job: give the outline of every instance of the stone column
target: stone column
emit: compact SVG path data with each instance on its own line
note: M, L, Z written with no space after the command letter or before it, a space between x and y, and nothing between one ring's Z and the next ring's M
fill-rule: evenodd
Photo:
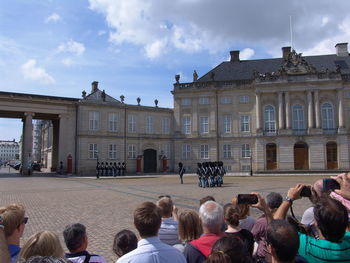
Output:
M51 171L57 171L57 169L59 166L59 162L64 160L59 160L59 148L60 138L59 134L60 128L60 115L59 118L55 120L52 121L53 129L52 148L52 158Z
M290 99L289 92L285 92L285 107L286 123L286 129L291 129L291 125L290 110Z
M261 97L260 93L256 93L256 106L255 104L256 108L256 129L259 130L261 129L261 119L260 102Z
M309 129L313 128L313 111L312 96L312 92L310 91L308 91L307 94L308 111L308 127Z
M338 90L337 92L338 106L338 128L344 128L344 124L343 111L343 92L342 90Z
M279 127L278 125L279 130L284 129L284 124L283 107L283 92L278 92L278 113Z
M33 136L33 128L32 119L34 115L34 113L26 113L28 112L24 113L23 124L23 132L22 139L23 137L22 148L22 174L25 175L29 175L30 169L29 171L28 166L32 160L32 150L33 144L32 146Z
M317 90L315 91L314 92L314 96L315 110L316 124L316 128L319 129L321 128L320 111L319 100L319 91Z

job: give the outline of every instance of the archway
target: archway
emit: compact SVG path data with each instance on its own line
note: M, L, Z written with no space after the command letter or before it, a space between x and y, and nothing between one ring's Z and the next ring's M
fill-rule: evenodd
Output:
M270 143L266 145L266 164L267 170L273 170L277 169L277 148L276 144L272 143Z
M327 169L332 170L332 169L336 169L338 168L337 151L337 144L334 142L328 142L326 145L327 163Z
M309 168L308 146L306 143L303 142L299 142L294 145L294 169L297 170L308 170Z
M144 171L145 173L149 173L156 172L157 170L157 151L153 149L147 149L145 150L144 151Z

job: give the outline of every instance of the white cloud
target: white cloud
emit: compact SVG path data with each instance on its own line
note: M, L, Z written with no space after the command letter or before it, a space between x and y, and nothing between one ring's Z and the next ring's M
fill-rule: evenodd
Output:
M58 48L58 52L67 52L74 53L77 55L81 55L85 52L85 48L84 44L71 40L68 41L68 42L60 44Z
M99 30L98 33L99 36L105 35L107 32L104 30Z
M335 36L340 36L343 32L339 26L350 16L347 11L350 7L350 1L342 1L335 4L328 0L310 0L301 2L297 0L284 1L276 0L264 1L258 0L242 1L222 0L218 3L208 0L175 0L171 1L149 0L120 0L116 1L100 0L89 0L90 9L103 14L110 29L110 41L117 46L124 43L136 45L145 50L146 56L153 58L175 50L189 53L207 51L213 53L224 50L247 46L264 47L263 52L270 54L281 54L280 48L290 44L289 17L293 16L293 44L299 53L316 47L328 39L334 40ZM341 43L348 41L347 35L343 36ZM161 52L156 48L163 43ZM252 56L250 51L246 50L248 56ZM333 47L337 43L331 43Z
M254 56L255 52L253 49L249 48L247 48L243 49L240 53L240 59L244 60L248 60L249 59L253 56Z
M57 22L61 20L61 17L56 13L54 13L52 14L46 18L45 22L47 23L52 22Z
M64 58L61 60L62 64L63 64L68 67L72 66L73 62L74 61L70 58Z
M54 78L47 73L46 73L45 69L37 66L36 64L36 60L32 59L31 59L27 61L27 62L22 65L21 64L21 69L22 73L26 79L37 81L38 81L43 84L51 84L55 83L55 82Z

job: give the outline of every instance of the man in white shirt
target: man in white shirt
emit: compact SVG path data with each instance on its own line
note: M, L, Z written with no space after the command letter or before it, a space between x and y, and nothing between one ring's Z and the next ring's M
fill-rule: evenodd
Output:
M138 207L136 209L134 213L134 224L142 239L138 243L138 247L134 250L128 253L117 260L117 263L160 263L158 262L167 263L186 263L186 259L180 251L160 241L157 235L161 224L161 209L151 202L144 202Z

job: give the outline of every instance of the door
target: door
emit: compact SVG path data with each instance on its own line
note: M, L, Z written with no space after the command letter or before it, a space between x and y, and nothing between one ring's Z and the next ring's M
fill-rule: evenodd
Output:
M276 144L271 143L266 145L266 164L267 170L273 170L277 169L277 149Z
M301 142L294 144L294 166L295 170L307 170L309 169L308 152L308 145L305 143Z
M334 142L328 142L326 145L327 163L327 169L332 170L332 169L336 169L338 168L337 153L337 144Z
M157 170L157 154L156 150L152 149L148 149L144 150L144 171L145 173L149 173L156 172Z

